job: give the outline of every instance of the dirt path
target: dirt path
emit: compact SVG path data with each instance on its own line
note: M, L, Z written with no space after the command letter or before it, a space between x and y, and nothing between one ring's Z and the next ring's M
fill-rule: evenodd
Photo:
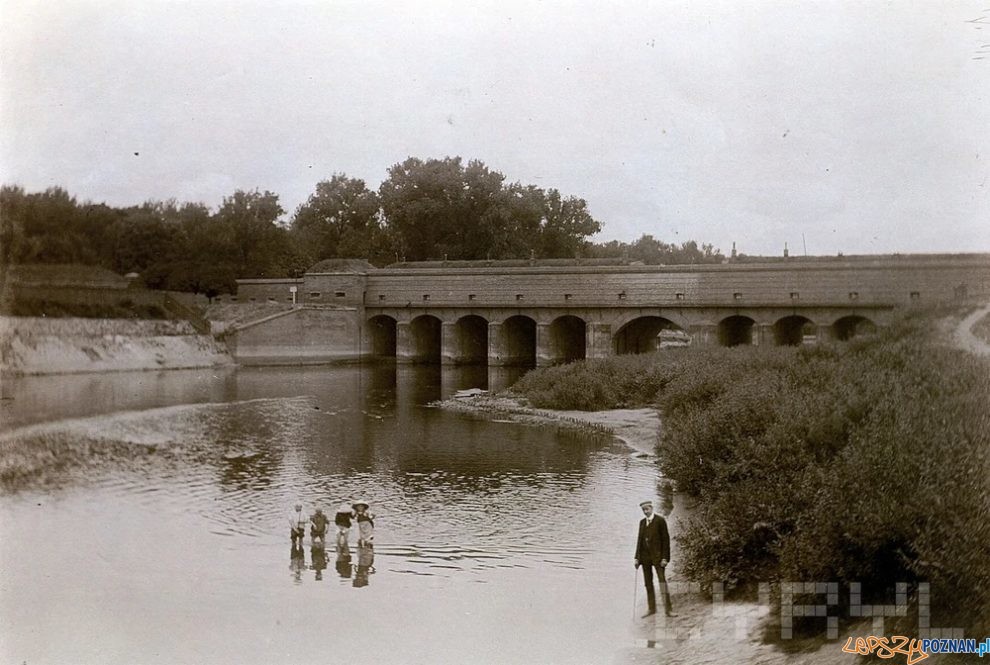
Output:
M990 356L990 345L972 333L972 328L985 317L990 315L990 303L974 312L962 320L957 326L953 332L954 342L958 347L977 355Z

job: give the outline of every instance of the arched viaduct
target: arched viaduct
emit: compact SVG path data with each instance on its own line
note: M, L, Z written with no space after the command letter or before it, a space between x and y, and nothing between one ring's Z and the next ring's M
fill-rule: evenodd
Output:
M441 308L367 308L362 332L362 348L368 356L391 357L407 362L438 362L443 364L548 365L586 358L600 358L608 355L652 352L666 346L699 345L795 345L826 340L845 340L887 324L891 309L818 308L814 311L794 308L669 309L665 308L606 309L594 308L553 309L547 308L477 308L467 309Z
M343 358L394 357L399 361L451 364L546 365L586 358L653 351L666 346L792 345L849 339L887 325L896 309L924 304L990 301L990 258L986 254L785 261L693 266L591 265L580 262L443 262L407 264L381 269L335 261L321 262L298 280L239 280L238 300L292 300L294 309L235 330L234 349L239 358L259 357L316 362Z

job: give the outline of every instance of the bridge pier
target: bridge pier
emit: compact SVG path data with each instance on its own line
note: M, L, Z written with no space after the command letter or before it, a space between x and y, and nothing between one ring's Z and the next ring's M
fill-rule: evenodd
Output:
M586 327L586 344L585 348L586 358L590 359L595 358L604 358L612 355L612 343L611 324L587 322Z
M396 322L396 361L402 363L413 363L416 359L416 346L410 322Z
M752 343L753 346L774 346L776 337L773 324L753 324Z
M708 347L717 345L718 341L717 326L709 324L699 324L688 326L686 332L691 336L691 346L695 346Z
M507 352L506 345L503 334L503 323L489 323L488 334L488 366L501 366L505 365L507 360L505 357Z
M454 365L459 363L461 359L461 346L456 323L444 321L441 326L441 356L440 361L442 365Z
M557 359L554 355L551 326L548 324L537 324L536 329L536 364L539 368L553 365Z

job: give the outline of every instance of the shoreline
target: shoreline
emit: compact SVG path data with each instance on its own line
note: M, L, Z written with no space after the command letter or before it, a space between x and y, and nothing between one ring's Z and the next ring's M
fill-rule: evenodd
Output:
M434 403L441 409L456 413L485 417L505 417L510 420L524 424L545 424L595 434L605 434L620 440L641 457L655 457L661 424L658 411L652 408L620 409L597 411L555 410L531 407L521 398L498 395L484 394L470 397L453 397Z
M696 662L708 664L727 662L760 662L766 665L840 665L848 662L848 655L842 653L841 647L847 636L866 630L863 622L848 625L837 640L797 640L790 650L778 642L762 639L773 618L767 614L768 608L752 600L726 600L717 609L698 588L690 588L680 575L681 557L674 555L670 568L670 584L685 586L672 589L676 618L666 618L662 614L640 617L645 610L642 588L639 588L638 605L630 630L635 645L617 649L612 662L617 665L636 665L665 662ZM466 416L494 420L505 419L522 424L551 425L592 435L605 434L620 440L631 449L634 457L655 460L661 431L659 412L653 408L582 411L542 409L529 406L524 399L503 394L450 398L433 403L439 408ZM657 512L666 518L673 546L694 512L687 496L676 492L672 483L661 475L657 469L657 493L661 495Z
M0 320L0 371L4 378L15 377L134 371L148 371L223 367L233 365L234 361L226 346L209 335L199 334L189 322L169 319L107 319L15 317L3 316Z

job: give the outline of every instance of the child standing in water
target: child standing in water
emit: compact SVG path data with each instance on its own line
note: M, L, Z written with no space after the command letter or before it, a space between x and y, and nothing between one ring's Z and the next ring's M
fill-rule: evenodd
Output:
M290 527L290 537L293 548L302 547L306 524L310 521L306 517L302 512L302 505L298 503L294 505L294 510L288 514L288 520Z
M374 515L369 512L369 504L365 501L356 501L353 506L355 512L359 535L358 542L358 547L373 547L374 531Z
M338 550L342 548L348 548L348 543L349 531L351 527L354 516L353 508L349 503L345 502L338 507L335 517L335 524L337 527L337 544Z
M324 545L329 522L321 507L316 507L315 514L311 516L311 530L310 528L312 544L315 548L318 545L321 549Z

